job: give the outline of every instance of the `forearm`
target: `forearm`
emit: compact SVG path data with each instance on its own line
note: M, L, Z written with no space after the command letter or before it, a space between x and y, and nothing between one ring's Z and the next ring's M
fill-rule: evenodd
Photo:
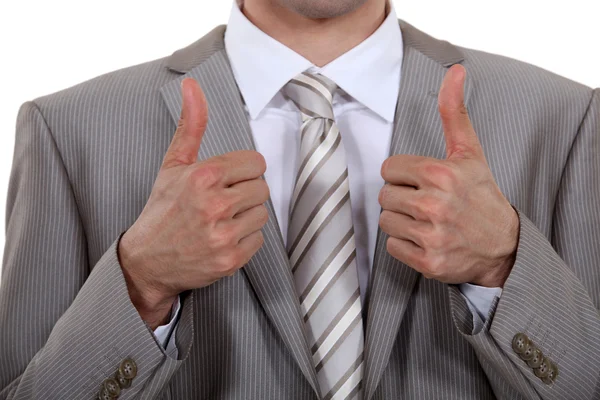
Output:
M19 399L58 398L94 398L105 379L114 377L121 362L126 359L132 359L137 365L137 373L129 388L123 390L119 399L133 398L143 390L146 397L153 398L176 370L181 362L167 357L163 349L131 303L118 261L115 241L97 264L70 307L55 325L46 343L29 364L16 383L7 386L0 397L13 400ZM161 376L162 384L147 385L155 376Z
M85 231L69 177L54 139L35 103L28 103L22 107L18 120L14 158L7 200L7 227L0 297L0 399L95 398L104 380L114 376L120 363L128 357L138 364L138 372L131 385L120 398L128 398L138 393L157 393L165 384L179 364L178 360L169 359L131 303L117 254L117 238L94 265L90 265Z
M600 348L597 341L600 336L600 316L597 309L582 283L554 250L548 241L526 217L521 215L521 237L514 267L505 285L500 299L495 306L493 317L488 319L480 333L472 334L472 316L464 300L456 288L450 288L450 297L453 307L453 317L459 330L474 348L492 384L501 394L506 384L527 398L552 399L574 398L583 399L593 399L600 384ZM554 383L549 385L537 376L534 370L512 348L513 337L519 333L525 333L547 358L558 366L559 376Z

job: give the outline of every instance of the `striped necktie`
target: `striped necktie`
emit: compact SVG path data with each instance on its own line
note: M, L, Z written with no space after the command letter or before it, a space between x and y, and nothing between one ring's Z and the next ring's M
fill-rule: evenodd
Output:
M302 113L300 164L291 201L287 248L309 342L319 382L322 399L361 399L364 337L361 310L361 303L357 273L355 241L350 200L347 160L339 131L334 121L332 99L337 85L326 77L316 74L302 73L288 83L283 90L285 96L294 102Z

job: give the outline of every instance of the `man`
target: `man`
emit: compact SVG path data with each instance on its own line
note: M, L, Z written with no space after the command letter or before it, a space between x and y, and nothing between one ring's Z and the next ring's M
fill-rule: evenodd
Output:
M7 236L0 301L0 399L203 399L600 399L600 92L523 63L455 46L433 38L398 20L385 0L248 0L233 7L230 23L169 57L119 71L24 105L19 113L14 161L8 196Z

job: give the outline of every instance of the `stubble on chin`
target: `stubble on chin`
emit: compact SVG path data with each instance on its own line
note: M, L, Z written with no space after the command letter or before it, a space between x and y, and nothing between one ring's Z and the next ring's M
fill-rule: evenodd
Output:
M274 0L283 6L305 17L312 19L326 19L338 17L351 12L357 9L368 0Z

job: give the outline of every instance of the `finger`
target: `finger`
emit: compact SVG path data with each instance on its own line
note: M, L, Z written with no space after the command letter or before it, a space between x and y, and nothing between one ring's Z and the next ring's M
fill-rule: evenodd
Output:
M424 248L424 244L422 239L432 227L431 223L416 220L413 218L407 215L384 210L381 214L379 224L383 232L384 232L391 236L399 239L408 240L420 247Z
M415 187L411 186L385 184L380 191L378 200L383 210L387 210L407 214L413 216L411 208L406 205L411 204L417 201L417 197L420 196Z
M225 189L226 193L234 197L235 199L235 206L231 208L235 215L242 213L258 205L264 204L269 198L269 189L265 180L261 178L256 178L258 179L249 180L237 183Z
M182 109L180 118L177 129L163 160L162 168L169 168L180 165L190 165L196 162L199 149L208 121L208 111L206 99L203 92L198 84L194 79L187 78L182 81Z
M228 224L234 225L237 232L237 236L240 241L244 238L261 229L268 221L268 213L266 208L263 204L252 208L242 213L238 214L230 221L225 222Z
M244 181L256 179L262 176L266 170L266 162L263 156L256 151L248 150L242 150L224 154L205 161L205 163L215 163L218 167L222 174L222 184L225 186L230 186Z
M466 69L461 65L458 64L451 67L447 73L441 86L438 98L439 111L443 127L446 144L447 159L460 158L478 158L483 157L483 151L469 117L464 101L464 87L466 76Z
M436 205L431 191L419 190L409 186L385 185L381 190L379 198L382 209L407 215L416 220L430 222L432 216L429 214Z
M422 181L418 167L420 163L426 162L430 158L422 156L401 154L390 157L383 162L381 170L381 175L385 181L397 185L402 185L413 186L417 188L422 185Z
M410 240L401 239L393 237L389 237L386 246L387 250L390 255L414 269L421 272L417 267L421 264L420 262L424 257L425 251Z
M240 251L243 256L243 265L247 264L250 260L253 255L261 248L264 242L264 237L262 231L258 230L247 236L240 241L238 245L238 251Z

